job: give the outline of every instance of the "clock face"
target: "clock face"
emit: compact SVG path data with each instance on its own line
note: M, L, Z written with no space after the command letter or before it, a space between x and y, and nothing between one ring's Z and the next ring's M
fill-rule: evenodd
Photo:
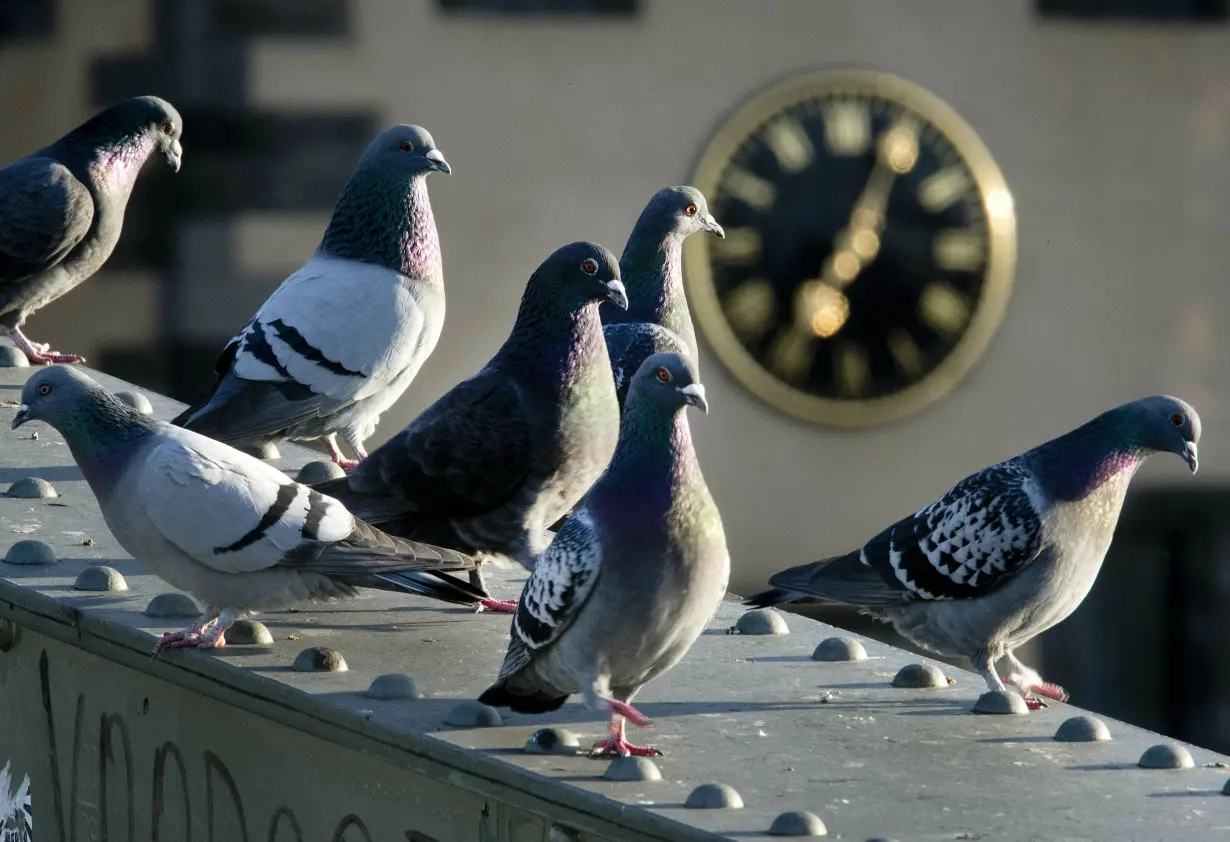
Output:
M793 415L823 423L854 426L900 418L943 396L978 359L1001 320L1009 296L1015 253L1015 220L1011 195L990 155L971 129L939 99L906 81L875 71L843 70L807 74L771 88L738 109L718 131L702 155L694 179L726 233L725 239L691 238L686 245L686 281L698 322L723 362L757 395Z

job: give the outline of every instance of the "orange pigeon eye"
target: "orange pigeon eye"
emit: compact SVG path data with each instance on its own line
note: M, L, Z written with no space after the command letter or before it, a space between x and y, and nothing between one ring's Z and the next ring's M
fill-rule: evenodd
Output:
M598 270L598 265L596 261L591 258L587 258L582 263L580 268L586 275L594 275Z
M693 203L694 204L688 204L684 209L685 213L690 216L695 215L698 211L697 205Z
M173 129L173 124L169 121L165 121L160 125L160 129L163 133L170 134Z
M661 382L669 382L671 378L670 372L664 367L657 368L656 375Z

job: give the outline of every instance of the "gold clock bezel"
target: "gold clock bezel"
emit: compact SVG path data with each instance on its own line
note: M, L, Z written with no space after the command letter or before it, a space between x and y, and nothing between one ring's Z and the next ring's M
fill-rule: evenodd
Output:
M946 138L971 171L987 220L988 250L983 291L963 336L944 360L920 380L891 395L865 400L823 399L793 387L772 375L746 350L729 325L713 284L708 242L700 237L689 238L684 245L684 283L696 320L719 359L753 395L785 413L806 421L838 428L866 427L903 419L946 396L983 356L1003 319L1011 293L1016 257L1016 224L1012 195L997 164L973 128L939 97L916 84L886 72L856 68L812 70L772 84L739 105L721 121L697 161L691 182L707 196L715 196L727 167L746 138L783 110L814 97L850 93L891 101L922 118Z

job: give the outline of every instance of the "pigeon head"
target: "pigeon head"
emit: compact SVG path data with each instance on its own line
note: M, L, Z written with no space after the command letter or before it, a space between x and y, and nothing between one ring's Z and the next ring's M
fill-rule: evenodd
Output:
M652 354L642 364L632 379L628 398L629 402L649 402L675 410L692 405L707 414L708 408L704 385L699 382L694 364L679 354L670 352Z
M1152 396L1121 407L1127 422L1135 427L1139 445L1151 451L1174 453L1184 459L1193 475L1198 470L1198 444L1201 433L1201 421L1194 408L1181 399L1169 396Z
M360 168L373 168L392 174L402 173L412 175L440 172L451 175L451 167L437 148L431 134L425 129L416 125L396 125L384 131L371 142L360 159Z
M127 99L115 104L96 115L72 133L66 139L76 136L91 143L96 147L125 149L135 146L146 150L145 155L152 149L161 152L170 166L177 172L181 165L183 152L180 140L183 128L183 120L179 113L169 102L154 96L141 96Z
M628 299L621 279L618 259L608 249L596 243L576 242L560 248L542 264L531 279L530 286L547 288L570 306L591 302L612 301L621 309L627 309Z
M724 231L709 211L705 197L697 188L689 186L672 186L661 189L655 194L642 212L634 229L633 238L639 229L645 234L658 238L673 237L681 240L694 233L703 231L713 233L722 238L726 237Z
M62 432L80 425L99 403L113 404L116 410L144 417L115 398L98 383L73 366L53 365L39 370L26 382L21 395L21 404L12 422L12 428L16 429L29 421L40 420Z

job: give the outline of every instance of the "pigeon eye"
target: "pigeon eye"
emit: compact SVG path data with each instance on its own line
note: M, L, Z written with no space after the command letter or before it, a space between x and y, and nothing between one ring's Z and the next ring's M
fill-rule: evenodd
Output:
M670 372L665 367L659 367L656 372L657 377L660 381L665 383L671 380Z
M1173 425L1177 427L1181 426L1184 422L1184 416L1179 413L1175 413L1170 416L1170 421Z
M587 258L582 263L580 267L583 272L588 275L594 275L598 270L598 265L596 261L591 258Z
M169 121L164 121L160 126L161 131L166 134L170 134L173 129L173 124Z
M684 209L685 214L689 216L694 216L698 212L698 208L696 204L692 203L687 205Z
M414 146L411 142L407 141L403 141L399 147L403 152L413 152Z
M38 389L39 394L45 396L51 392L52 388L49 384L44 383L39 386Z

